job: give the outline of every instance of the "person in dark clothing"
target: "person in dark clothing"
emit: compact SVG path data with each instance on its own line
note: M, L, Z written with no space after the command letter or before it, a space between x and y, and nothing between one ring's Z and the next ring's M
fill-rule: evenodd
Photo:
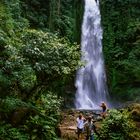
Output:
M100 108L101 106L102 110L101 116L104 118L105 118L107 110L107 105L103 102L102 101Z
M94 132L97 133L96 128L96 127L93 122L92 119L92 117L88 117L88 119L86 123L85 124L86 138L86 140L90 140L88 139L93 140L94 140Z

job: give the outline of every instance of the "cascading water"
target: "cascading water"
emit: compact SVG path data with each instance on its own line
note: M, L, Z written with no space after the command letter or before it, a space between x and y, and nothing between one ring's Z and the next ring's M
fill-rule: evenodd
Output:
M102 101L108 102L107 101L107 97L108 93L106 83L106 77L104 67L104 63L102 51L102 36L101 19L99 5L99 1L97 0L85 0L85 9L82 27L82 32L81 47L82 55L81 60L86 64L78 70L77 74L76 83L75 85L77 89L76 95L76 99L75 104L77 109L98 109Z

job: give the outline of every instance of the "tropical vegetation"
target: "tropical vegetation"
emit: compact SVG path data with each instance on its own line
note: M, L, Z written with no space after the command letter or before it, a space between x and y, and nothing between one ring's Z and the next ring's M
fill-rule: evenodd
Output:
M74 85L74 81L77 68L81 65L80 58L80 40L82 19L84 7L84 1L80 0L1 0L0 3L0 140L7 140L13 139L18 140L51 140L57 140L56 128L60 119L60 109L73 106L74 96L75 90ZM140 20L139 16L140 10L140 0L100 0L100 4L103 32L103 46L108 84L109 92L111 96L120 101L129 101L136 102L140 101L140 60ZM129 118L127 112L125 115L120 112L112 111L110 117L103 124L103 129L101 129L101 138L117 139L119 140L133 137L129 133L135 129L132 123L128 123ZM125 130L121 132L113 130L114 125L119 125L118 129ZM109 135L104 135L106 133Z

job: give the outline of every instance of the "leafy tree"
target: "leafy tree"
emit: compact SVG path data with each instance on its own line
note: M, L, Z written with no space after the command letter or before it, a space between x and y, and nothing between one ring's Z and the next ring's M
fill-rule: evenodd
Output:
M21 48L21 52L25 59L26 59L26 63L30 63L30 64L36 75L38 84L41 85L45 85L48 87L52 87L53 90L53 83L55 86L57 82L60 87L60 79L64 85L66 79L71 76L76 69L77 69L79 57L78 47L76 44L72 44L67 40L63 39L59 39L57 36L50 33L46 33L41 31L29 30L27 30L22 36L21 34L21 38L23 41L23 45ZM61 85L62 88L64 86L62 85Z

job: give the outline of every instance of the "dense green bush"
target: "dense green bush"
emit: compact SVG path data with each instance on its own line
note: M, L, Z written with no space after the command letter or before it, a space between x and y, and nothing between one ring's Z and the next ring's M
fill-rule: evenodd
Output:
M39 85L44 85L50 89L55 91L56 88L61 90L61 88L65 88L64 87L67 82L68 81L72 79L73 71L74 73L79 64L79 59L80 55L78 51L79 46L75 44L72 44L67 40L63 38L59 39L57 35L46 32L33 30L26 30L20 37L23 42L22 42L20 50L21 53L25 59L25 62L30 64L30 65L34 71L37 79L37 81L36 88L38 84ZM60 91L62 96L62 91L57 90L59 94Z
M22 129L15 128L10 125L12 124L0 123L0 139L3 140L9 140L13 139L20 140L28 140L29 139L29 135L25 133Z
M29 133L31 139L37 139L48 140L50 139L55 140L56 138L55 130L59 121L60 113L60 107L62 100L57 98L58 97L54 95L50 92L43 92L40 97L39 97L35 103L35 107L38 111L38 113L34 116L30 116L30 117L26 122L24 126L25 126L25 131Z
M124 111L111 110L110 112L109 110L109 114L104 121L103 120L102 126L100 130L100 133L99 138L102 140L126 140L124 139L130 140L140 138L139 134L135 125L134 126L134 122L132 121L130 116L128 112L124 110Z
M30 139L35 140L39 139L44 140L54 139L55 140L57 137L55 133L55 130L59 121L60 113L60 108L62 100L63 99L58 99L56 95L54 95L50 92L46 91L42 91L37 99L32 101L33 102L26 103L18 99L7 97L8 98L2 100L0 106L0 112L2 113L0 116L0 122L1 120L0 127L0 138L8 140L12 139L16 139L20 140L23 139L28 140Z
M22 51L24 57L27 57L35 71L43 71L47 74L48 74L53 78L52 76L59 75L63 75L72 73L77 67L79 58L78 47L76 44L69 44L71 43L67 40L61 38L60 40L56 35L46 32L46 33L41 31L31 30L27 30L25 31L27 32L20 36L23 42Z

